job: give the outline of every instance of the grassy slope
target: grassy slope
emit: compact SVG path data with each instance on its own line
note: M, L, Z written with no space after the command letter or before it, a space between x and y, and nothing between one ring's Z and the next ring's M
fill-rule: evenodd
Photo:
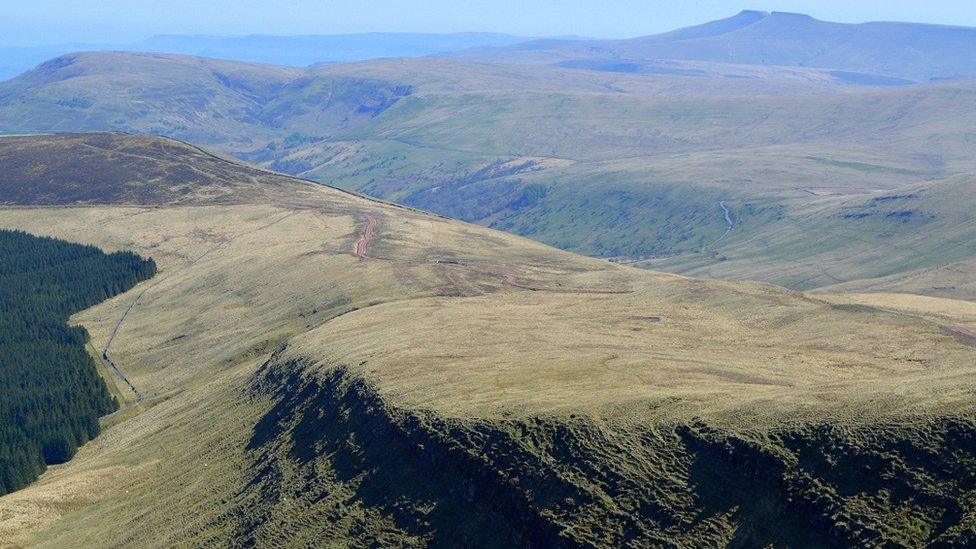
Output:
M895 274L891 275L850 281L827 286L825 290L837 292L895 292L934 296L942 296L956 299L971 300L976 293L976 282L971 274L976 266L976 260L970 259Z
M625 74L538 67L494 66L456 60L399 59L318 67L305 71L180 57L127 54L79 54L54 61L0 87L0 112L4 131L117 128L192 138L274 168L458 218L512 231L576 252L626 260L707 251L715 252L660 265L681 271L725 273L727 266L715 265L737 234L712 247L727 227L718 203L727 200L743 227L802 217L829 195L867 193L973 172L973 116L957 107L973 100L974 87L966 82L889 90L842 87L815 70L701 65L704 76ZM847 275L824 278L811 260L804 271L780 277L773 270L778 257L797 253L784 248L764 258L748 254L758 266L749 272L728 273L807 287L851 281ZM879 227L832 218L831 225L838 231L874 230ZM905 257L905 268L932 269L940 265ZM879 269L860 273L871 277L897 274Z
M968 266L976 256L976 221L973 216L973 177L964 176L955 179L902 187L897 190L846 198L831 198L785 213L782 217L759 225L746 220L709 254L691 254L647 263L655 266L703 276L769 280L796 288L861 289L905 291L908 287L916 293L975 300Z
M116 52L92 52L65 55L52 60L23 75L0 85L0 108L4 111L0 131L14 133L112 130L172 136L218 146L229 151L252 150L306 128L310 118L315 120L315 135L328 135L371 117L408 90L389 83L356 79L313 80L301 69L175 55ZM280 97L291 98L283 106Z
M292 69L223 61L149 54L79 53L56 58L13 80L4 83L0 96L4 111L2 131L16 133L67 131L115 130L179 136L201 142L233 143L239 146L252 146L266 142L271 132L259 130L254 123L263 99L296 78L300 73ZM106 70L118 76L106 79Z
M306 161L298 167L307 176L469 220L476 220L581 253L606 256L641 256L698 250L721 235L726 227L717 204L723 199L737 202L742 220L759 224L787 209L803 208L819 194L854 193L886 189L972 169L972 148L968 145L969 123L953 107L969 90L946 88L891 92L883 99L873 94L806 98L799 108L788 98L751 102L729 99L675 99L629 95L510 94L413 97L342 138L356 142L311 144L286 158Z
M306 184L234 162L209 151L181 142L160 138L113 133L95 134L63 134L40 136L16 136L0 137L0 161L4 166L0 179L0 203L27 205L114 203L125 204L228 203L252 202L270 194L278 195L290 193L298 197L308 192Z
M129 205L7 209L0 224L153 256L162 269L156 279L77 316L98 343L106 338L137 292L147 290L120 330L113 355L146 397L67 465L54 469L36 485L0 500L0 538L41 545L158 546L211 543L232 536L243 542L301 544L312 540L397 543L489 544L578 542L617 545L627 540L684 544L874 542L965 541L973 509L965 494L975 488L958 451L971 445L972 371L976 351L969 341L940 328L949 321L833 304L766 285L698 280L634 269L569 254L514 236L360 199L331 189L311 186L301 199L275 188L237 204ZM377 219L377 237L363 260L351 253L367 214ZM904 467L905 474L885 475L888 467Z

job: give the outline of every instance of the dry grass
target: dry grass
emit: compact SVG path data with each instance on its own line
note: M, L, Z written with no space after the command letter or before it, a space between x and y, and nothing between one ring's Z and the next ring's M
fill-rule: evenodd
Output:
M627 281L634 293L605 295L517 291L460 299L433 298L385 304L343 316L289 342L289 357L311 357L330 365L361 365L363 374L375 382L381 393L409 408L431 409L442 415L488 417L499 414L547 414L600 409L624 403L669 402L668 416L720 417L756 408L771 416L819 407L807 420L821 414L842 414L823 401L825 391L850 403L861 400L853 386L874 384L873 393L896 392L899 384L935 371L973 372L972 351L932 324L897 316L846 310L783 294L778 288L698 282L664 275L646 275ZM911 402L912 411L923 409L935 394Z
M853 304L904 313L965 327L976 327L976 302L967 300L943 298L904 293L892 293L878 292L876 293L848 293L840 294L818 293L816 297L835 304Z
M866 418L970 403L974 348L918 317L832 306L770 286L704 281L631 269L568 254L509 235L373 204L322 188L321 206L254 205L149 208L91 207L5 210L0 225L153 256L162 268L157 278L77 316L99 346L134 295L149 288L122 328L113 354L146 397L132 417L113 425L66 466L54 468L35 485L0 500L0 538L58 546L81 543L165 545L222 534L207 523L228 510L231 487L243 482L246 436L267 405L240 397L256 366L284 341L287 355L320 364L350 366L401 408L432 411L443 417L481 418L620 414L643 423L669 418L710 417L733 424L760 419L770 426L810 417ZM366 260L352 254L366 211L378 219L377 235ZM172 528L157 538L145 538L150 527ZM521 288L504 282L513 275Z
M388 462L370 462L351 473L331 458L328 445L376 435L369 425L333 434L343 416L364 413L345 401L331 408L304 392L303 383L337 392L344 383L375 389L381 401L370 406L469 429L474 425L506 433L544 466L521 463L518 474L540 475L542 487L572 479L592 505L557 509L581 539L604 539L605 518L643 516L626 506L643 494L667 499L687 517L700 515L691 491L711 485L693 477L693 454L667 426L705 421L739 434L763 437L788 427L826 421L839 431L969 414L973 407L976 346L941 326L972 315L968 304L894 296L807 296L769 285L700 280L624 267L559 251L515 236L362 199L328 188L298 183L302 192L262 191L234 205L37 207L0 210L0 226L153 256L160 274L129 292L76 315L99 349L131 301L142 294L119 332L111 354L146 397L106 420L104 434L28 488L0 499L0 537L6 544L50 546L160 546L218 544L247 530L247 516L261 514L268 544L300 544L303 536L327 540L380 539L415 544L423 541L387 508L361 495L362 482L377 471L396 476ZM682 534L687 542L730 538L742 520L730 506ZM615 492L575 466L585 463L643 488ZM266 361L297 385L271 377L272 394L253 392L258 370ZM377 221L367 259L353 254L368 215ZM409 506L425 511L437 498L403 495ZM314 418L307 432L276 427ZM571 439L574 460L554 455ZM526 425L552 425L521 435L513 434ZM272 437L262 445L253 442L262 430ZM303 440L322 445L297 452Z

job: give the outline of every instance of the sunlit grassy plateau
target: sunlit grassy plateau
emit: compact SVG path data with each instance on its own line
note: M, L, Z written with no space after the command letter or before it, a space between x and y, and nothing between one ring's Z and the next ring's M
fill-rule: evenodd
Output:
M0 539L11 545L105 546L381 544L400 545L791 545L973 543L976 523L976 349L974 311L966 301L885 294L802 293L762 283L700 280L585 258L505 233L351 195L336 189L276 175L171 140L110 134L0 138L2 226L152 257L160 272L134 289L75 316L100 349L130 305L111 352L142 397L105 372L127 406L106 419L103 435L22 491L0 498ZM370 218L376 228L361 257L354 253ZM97 167L97 181L79 185L91 172L77 167Z

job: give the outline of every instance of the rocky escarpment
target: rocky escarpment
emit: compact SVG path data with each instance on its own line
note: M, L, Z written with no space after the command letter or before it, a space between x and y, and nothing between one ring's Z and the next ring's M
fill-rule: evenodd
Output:
M700 466L723 472L733 482L745 482L756 497L770 499L778 514L795 520L803 534L833 546L969 546L976 541L976 514L976 426L971 419L939 418L897 424L849 426L821 424L776 430L754 438L724 433L701 424L678 429Z
M239 511L226 518L249 544L308 539L358 540L362 545L381 544L452 546L699 546L706 544L733 546L870 546L969 545L976 539L976 425L965 419L928 419L896 425L804 425L758 432L733 432L701 422L657 424L627 421L628 415L524 417L502 415L489 420L445 418L430 412L403 410L384 400L355 369L284 358L281 351L264 364L253 381L248 398L268 399L269 411L254 428L249 446L254 468L244 476L254 479L241 487Z

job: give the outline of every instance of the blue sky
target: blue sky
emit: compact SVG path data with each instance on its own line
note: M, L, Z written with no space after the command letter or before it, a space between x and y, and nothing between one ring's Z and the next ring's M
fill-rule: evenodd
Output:
M453 32L469 30L503 32L535 36L576 34L597 37L630 37L654 33L732 15L743 9L751 9L805 12L821 19L849 22L877 20L898 20L976 26L976 9L972 0L745 0L480 0L173 0L0 0L0 45L39 45L80 41L100 43L126 42L162 33L193 34L325 34L371 32Z

